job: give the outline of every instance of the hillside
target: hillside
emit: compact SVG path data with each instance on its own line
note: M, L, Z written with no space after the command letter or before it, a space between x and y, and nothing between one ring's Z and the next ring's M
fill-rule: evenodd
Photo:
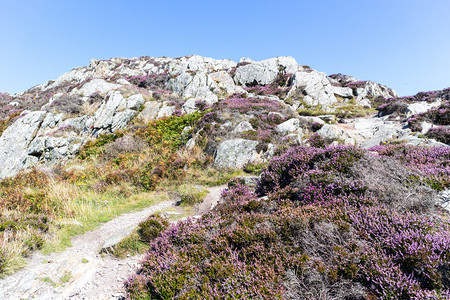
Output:
M0 149L0 200L1 209L0 273L8 275L23 267L28 257L38 249L46 253L69 246L71 237L81 234L126 212L167 200L177 200L180 217L197 217L177 219L167 212L150 218L146 225L152 236L134 235L140 248L150 249L138 272L125 282L126 294L133 299L249 298L254 299L445 299L450 296L450 225L447 218L450 200L450 89L421 93L408 97L398 97L392 89L371 81L362 81L343 74L328 75L297 63L291 56L259 61L243 58L239 63L196 56L178 58L114 58L110 60L91 60L89 66L77 68L53 80L16 95L1 94ZM228 184L220 203L210 211L200 204L208 188ZM27 291L19 297L39 296ZM75 285L78 279L71 279L68 284Z

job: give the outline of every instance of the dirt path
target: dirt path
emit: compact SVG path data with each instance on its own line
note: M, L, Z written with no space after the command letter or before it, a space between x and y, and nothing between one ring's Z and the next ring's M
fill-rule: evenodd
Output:
M139 255L122 259L118 259L110 255L100 255L99 251L106 241L110 238L137 226L141 221L154 212L174 207L174 201L165 201L149 207L144 210L123 215L103 225L97 229L76 237L72 239L72 247L68 248L63 252L44 255L38 252L32 255L26 267L22 270L1 280L0 281L0 299L120 299L124 298L123 281L137 270L143 255ZM195 215L200 215L208 211L218 203L221 193L225 186L211 188L205 199L195 210Z
M97 229L71 239L73 246L60 253L53 253L45 256L38 252L33 255L24 269L0 281L0 299L114 299L119 299L123 297L123 281L138 268L139 261L142 259L142 255L121 259L117 259L110 255L100 255L99 251L106 239L132 227L137 226L141 221L154 212L170 208L175 204L171 201L165 201L149 207L144 210L123 215L103 225Z

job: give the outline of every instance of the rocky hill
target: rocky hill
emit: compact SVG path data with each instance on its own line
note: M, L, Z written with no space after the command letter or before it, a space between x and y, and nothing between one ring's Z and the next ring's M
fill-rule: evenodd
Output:
M424 92L408 97L398 97L392 89L371 81L362 81L343 74L328 75L297 63L292 57L281 57L260 61L243 58L239 63L196 56L177 58L115 58L108 60L91 60L89 66L77 68L53 80L15 95L0 94L1 113L0 130L0 207L4 210L0 217L0 273L10 273L21 267L25 258L38 248L48 251L66 244L70 238L132 209L149 205L148 199L177 199L187 216L191 210L205 215L171 225L159 214L141 224L140 241L149 252L136 274L125 282L126 294L132 299L213 298L240 297L256 299L288 298L293 299L444 299L449 296L450 228L446 214L450 201L450 90ZM220 204L208 213L198 207L207 187L229 184ZM39 295L28 290L19 297Z
M357 143L367 147L375 145L395 137L406 139L411 143L429 143L429 141L418 140L398 122L388 122L381 118L357 120L349 126L332 124L341 119L369 115L388 99L397 99L395 91L372 81L361 81L349 76L338 74L329 76L306 66L299 65L292 57L281 57L257 62L244 58L238 63L228 60L217 60L196 56L179 58L155 58L143 57L130 59L118 58L102 61L93 59L88 66L77 68L53 80L16 95L0 94L2 106L2 135L0 139L0 162L4 167L0 172L0 178L11 176L23 169L41 162L54 162L73 157L88 139L125 128L134 117L147 121L175 114L192 113L200 107L216 107L222 110L237 111L238 116L219 113L220 122L215 121L215 135L220 133L221 145L209 145L208 152L212 154L217 153L216 164L220 166L234 165L233 161L220 156L231 145L241 147L253 158L239 159L239 167L256 157L255 150L257 145L261 145L261 136L275 128L276 135L282 138L296 139L300 144L308 135L308 126L314 123L326 126L317 133L328 139L341 140L348 144ZM409 99L403 110L406 116L422 113L449 100L443 96L435 95L424 101L419 97ZM254 107L268 112L261 115L254 115ZM386 115L394 104L383 110L379 116ZM193 141L188 144L192 146L200 130L195 129ZM426 131L431 127L427 124L421 131ZM271 152L264 151L263 156L268 157ZM253 141L243 141L239 138Z

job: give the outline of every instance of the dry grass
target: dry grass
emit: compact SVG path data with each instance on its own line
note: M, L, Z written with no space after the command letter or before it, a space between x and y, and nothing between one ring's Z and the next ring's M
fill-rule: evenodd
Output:
M96 102L92 103L88 102L90 101L85 101L82 106L81 111L81 113L82 115L93 116L95 115L95 113L99 107L100 104Z

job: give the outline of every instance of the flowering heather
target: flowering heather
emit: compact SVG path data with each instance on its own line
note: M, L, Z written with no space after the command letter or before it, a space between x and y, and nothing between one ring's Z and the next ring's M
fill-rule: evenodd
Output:
M253 98L245 98L238 95L233 97L223 100L223 104L228 108L235 109L239 111L239 113L247 113L251 111L270 110L279 110L280 104L276 101L271 100L267 99Z
M244 88L247 92L252 93L258 95L270 95L283 96L287 93L287 88L269 86L257 85L256 86L250 87L244 87Z
M426 135L428 138L432 138L440 142L450 145L450 128L448 125L447 127L443 126L440 126L436 127L432 127L426 134Z
M438 190L450 187L450 148L446 147L425 147L406 145L379 145L371 148L368 150L377 152L381 156L388 156L400 161L408 167L408 168L422 172L425 176L425 180L433 187Z
M409 99L413 98L414 103L415 102L420 101L433 102L437 100L437 99L441 99L444 101L449 101L450 99L450 88L447 88L443 90L434 91L420 92L415 95L416 96L404 97L405 98Z
M382 104L378 106L377 110L379 111L378 115L381 116L387 115L395 113L403 117L407 111L407 109L408 105L404 101L400 100L396 101L391 101L388 98L387 102Z
M409 213L401 214L378 205L377 207L368 207L352 212L349 216L353 226L357 231L359 235L371 244L372 248L366 252L376 260L365 263L361 270L361 279L374 284L379 293L383 298L392 299L401 296L408 299L408 295L417 295L413 298L419 299L418 295L425 291L439 299L436 292L442 289L442 279L447 275L444 270L450 266L450 224L441 220ZM443 293L449 295L448 282Z
M157 74L155 73L139 76L134 76L127 79L128 81L137 86L141 88L144 88L152 90L164 90L166 86L166 82L168 81L169 77L168 73L166 72L165 72Z
M315 133L309 137L306 141L313 147L318 148L324 148L326 144L325 140L319 135L316 133Z
M344 172L350 167L354 160L362 156L364 150L349 146L338 146L326 148L319 148L299 146L290 149L282 155L273 158L266 170L261 176L258 191L262 196L266 192L287 186L297 177L301 174L315 168L326 160L327 162L323 170L328 171L334 170Z
M446 220L410 212L402 212L379 202L364 182L352 177L355 171L354 165L363 157L371 157L362 149L341 146L324 148L296 147L274 158L262 174L257 194L247 186L235 181L222 194L224 201L198 221L187 220L172 226L150 242L150 249L137 274L130 277L125 283L129 298L185 299L189 298L224 299L228 298L267 299L295 298L299 299L338 298L360 299L374 297L381 299L446 299L449 295L448 270L450 266L450 225ZM441 155L435 150L430 152L437 160ZM372 159L382 162L382 158L372 156ZM428 158L422 157L421 162Z
M203 111L209 108L209 107L205 100L196 100L195 103L195 107L199 109L201 111Z
M446 101L450 101L450 88L447 88L447 89L435 91L420 92L413 96L405 96L401 97L391 98L385 100L387 104L399 101L406 103L422 102L433 102L440 99L441 100L445 102Z
M354 82L349 82L344 85L346 87L348 87L352 89L360 88L364 87L367 82L368 81L352 81Z
M250 93L253 93L257 95L274 95L283 98L288 94L289 88L287 85L290 78L293 75L289 73L279 73L272 83L268 85L258 85L243 87L243 88Z

